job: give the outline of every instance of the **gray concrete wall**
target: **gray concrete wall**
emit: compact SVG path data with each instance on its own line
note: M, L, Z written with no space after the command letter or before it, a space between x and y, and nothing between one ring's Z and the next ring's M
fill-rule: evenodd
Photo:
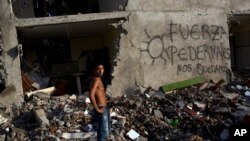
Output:
M127 35L123 35L120 44L120 52L119 59L120 61L115 69L114 78L111 89L115 93L121 93L129 91L137 86L151 86L157 89L164 84L165 84L191 78L198 75L203 75L208 79L212 79L216 81L221 78L225 78L225 73L230 66L230 52L228 36L227 18L221 11L217 10L210 13L188 12L164 12L142 11L133 12L130 16L128 22L124 26L128 33Z
M146 11L144 10L155 11L170 11L191 10L191 11L195 9L195 10L200 9L201 11L205 11L213 9L217 9L224 10L227 12L248 11L250 8L250 2L246 0L150 0L152 1L144 0L129 0L126 9L136 11L141 10Z
M114 69L112 85L109 90L114 96L131 93L140 86L146 87L151 86L157 89L162 85L191 78L198 75L202 75L208 79L213 79L215 82L222 78L226 80L226 72L230 67L230 54L228 22L227 18L232 14L250 11L250 1L238 0L188 0L129 0L126 10L132 12L127 21L122 27L127 31L127 35L121 34L120 49L118 60L118 64Z
M17 48L18 42L16 30L14 23L13 17L12 8L10 4L7 0L2 0L4 1L0 1L0 12L1 18L0 16L1 25L0 25L3 37L2 36L3 42L3 52L2 56L3 58L4 68L6 72L5 85L8 86L12 84L16 87L16 97L11 96L10 98L16 99L16 100L15 104L20 105L20 104L23 100L23 95L22 84L20 66L20 60L18 50Z

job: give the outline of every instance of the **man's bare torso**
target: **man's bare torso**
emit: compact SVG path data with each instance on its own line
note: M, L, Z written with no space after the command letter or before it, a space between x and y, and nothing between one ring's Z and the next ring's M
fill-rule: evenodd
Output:
M105 94L104 86L101 80L102 79L94 79L94 81L98 81L98 85L95 93L95 97L97 105L98 106L106 106L107 104Z

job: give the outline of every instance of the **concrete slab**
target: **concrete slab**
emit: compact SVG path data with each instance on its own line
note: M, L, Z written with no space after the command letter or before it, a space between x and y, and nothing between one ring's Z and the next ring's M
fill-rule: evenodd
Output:
M14 84L12 84L7 87L6 88L0 95L0 103L6 107L7 108L6 111L10 110L10 107L13 105L11 104L16 104L14 105L20 106L23 100L23 96L22 98L21 96L17 94L17 92L16 88Z

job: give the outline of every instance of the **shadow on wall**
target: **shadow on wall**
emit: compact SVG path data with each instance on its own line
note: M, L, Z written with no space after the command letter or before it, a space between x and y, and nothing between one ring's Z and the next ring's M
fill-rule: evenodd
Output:
M11 60L15 60L18 56L18 47L16 46L7 51L7 55L8 55L13 59Z

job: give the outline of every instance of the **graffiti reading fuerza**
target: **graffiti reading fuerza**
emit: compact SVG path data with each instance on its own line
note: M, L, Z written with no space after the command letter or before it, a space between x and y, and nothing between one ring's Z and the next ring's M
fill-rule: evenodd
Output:
M195 24L191 26L189 25L176 24L171 21L169 25L169 31L161 35L152 36L148 33L147 29L144 29L145 34L148 38L147 41L142 41L147 44L147 49L141 49L141 52L147 52L151 58L153 64L156 59L161 59L165 62L165 66L168 63L172 65L177 65L177 74L180 74L182 72L190 72L196 70L198 74L211 73L219 73L227 71L227 64L223 65L211 65L207 66L200 63L195 64L186 64L184 63L180 64L176 64L174 60L180 60L184 62L191 61L215 61L222 60L222 61L230 59L230 48L224 46L223 42L219 41L225 37L228 38L228 34L222 26L216 25L206 25L208 24L201 25ZM203 44L196 46L183 46L173 45L178 38L182 40L186 40L190 39L195 40L208 40L210 44ZM169 42L172 44L168 46L164 42Z

